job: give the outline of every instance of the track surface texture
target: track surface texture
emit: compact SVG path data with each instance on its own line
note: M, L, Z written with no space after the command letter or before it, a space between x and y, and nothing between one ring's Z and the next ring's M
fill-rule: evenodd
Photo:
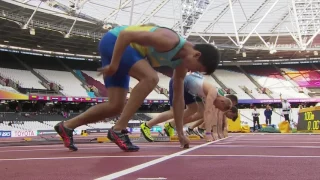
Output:
M143 143L137 144L141 148L139 152L122 152L118 147L111 143L97 144L78 144L79 150L76 152L70 152L61 145L20 146L0 147L0 168L2 179L27 180L25 179L40 180L64 180L68 179L87 180L99 179L104 180L116 179L133 180L141 178L157 178L177 180L194 180L201 179L210 180L214 179L225 180L241 179L252 180L261 179L266 180L273 179L290 180L294 179L313 180L317 180L319 177L318 169L320 161L320 135L284 135L276 134L270 135L232 134L228 138L213 142L207 143L204 141L192 141L190 149L180 149L177 142L155 143Z

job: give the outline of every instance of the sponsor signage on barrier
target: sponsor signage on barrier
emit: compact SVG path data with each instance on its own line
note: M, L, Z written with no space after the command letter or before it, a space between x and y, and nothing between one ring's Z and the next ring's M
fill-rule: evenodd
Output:
M19 131L12 131L12 137L28 137L37 136L37 131L30 131L26 130L23 130Z
M239 103L249 104L254 103L279 103L282 101L279 99L239 99ZM320 98L304 98L300 99L287 99L289 103L290 102L320 102Z
M160 131L161 132L162 131L162 127L160 126L154 126L151 128L151 132L159 132Z
M37 133L37 135L50 135L57 134L55 130L38 130Z
M106 102L107 100L107 98L99 97L95 98L85 97L72 97L54 96L43 96L33 95L29 95L29 100L37 100L42 101L40 100L49 101L54 101L76 102ZM145 100L144 102L145 104L160 103L167 103L170 101L166 100Z
M153 132L159 132L160 131L161 132L162 131L162 127L160 126L155 126L151 128L150 131ZM129 131L132 133L136 133L141 131L140 128L141 127L132 127L134 128L130 128Z
M133 133L135 133L140 132L140 128L136 128L138 127L134 128L130 128L130 132Z
M43 96L33 95L29 95L29 100L37 100L54 101L58 101L75 102L104 102L108 99L104 98L97 98L81 97L71 97L55 96Z
M103 129L87 129L86 131L89 133L107 133L109 129L110 128L105 128Z
M45 135L55 135L58 133L54 130L38 130L37 133L38 136ZM81 134L81 130L74 130L73 133L73 135L80 135Z
M11 136L11 131L0 131L0 138L12 137Z
M83 97L66 97L60 96L44 96L30 95L29 98L29 100L37 100L56 101L76 102L103 102L107 101L107 98L99 97L95 98ZM249 104L254 103L279 103L282 101L279 99L239 99L239 103ZM320 102L320 98L302 98L300 99L288 99L288 102ZM145 101L144 99L144 104L151 104L155 103L162 104L169 103L169 101L167 100L150 100L146 99Z

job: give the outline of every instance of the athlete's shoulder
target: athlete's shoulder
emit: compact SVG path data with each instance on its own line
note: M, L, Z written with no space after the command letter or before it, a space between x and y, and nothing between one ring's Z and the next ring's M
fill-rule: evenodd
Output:
M174 30L170 28L164 27L158 27L158 29L160 29L165 33L167 33L164 35L169 35L170 36L171 34L171 37L175 37L174 38L178 36L179 37L179 41L185 41L185 38L184 38L178 33Z
M203 80L204 78L204 77L201 73L197 72L192 72L188 74L185 76L189 76L194 78Z
M151 26L147 25L149 26L145 25L129 25L131 26L126 26L124 30L127 31L150 31L148 32L153 31L154 31L158 28L157 26L153 26L149 25Z

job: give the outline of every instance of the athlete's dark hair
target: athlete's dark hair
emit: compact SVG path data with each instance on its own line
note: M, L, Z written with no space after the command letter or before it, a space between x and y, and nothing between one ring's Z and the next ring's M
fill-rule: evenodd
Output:
M238 109L234 106L229 110L232 110L230 111L236 115L232 118L232 121L236 121L236 120L238 117Z
M212 74L217 68L220 61L220 53L218 49L212 45L210 44L196 44L194 47L194 49L200 52L201 52L201 56L199 59L200 63L205 67L206 67L206 75Z
M232 94L229 94L225 96L227 98L231 100L231 101L237 103L232 105L234 105L238 104L238 100L237 96Z

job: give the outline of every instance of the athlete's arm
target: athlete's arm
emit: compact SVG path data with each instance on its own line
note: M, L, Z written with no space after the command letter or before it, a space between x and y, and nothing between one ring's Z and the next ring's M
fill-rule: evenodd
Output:
M186 124L192 122L193 122L202 118L203 118L203 112L197 112L191 116L187 117L185 120L184 124Z
M207 133L211 132L212 126L212 121L214 117L214 106L213 104L214 102L217 97L217 90L215 88L211 88L208 93L206 98L205 105L204 115L204 119L206 130Z
M187 70L183 67L185 66L180 65L174 70L173 79L173 108L174 118L176 126L176 130L178 134L178 136L183 136L183 114L185 105L184 98L184 80Z
M130 44L131 43L136 43L143 46L150 46L154 47L156 51L163 52L168 51L172 49L179 41L179 36L170 30L164 30L151 32L145 31L125 31L125 30L120 32L116 42L115 45L111 62L111 65L117 67L119 66L120 60L125 50Z
M223 134L224 138L228 137L228 118L227 120L226 116L224 116L224 121L223 126L224 124L223 129Z
M220 111L218 115L218 119L217 130L219 138L224 138L223 131L223 129L224 131L223 126L226 116Z

